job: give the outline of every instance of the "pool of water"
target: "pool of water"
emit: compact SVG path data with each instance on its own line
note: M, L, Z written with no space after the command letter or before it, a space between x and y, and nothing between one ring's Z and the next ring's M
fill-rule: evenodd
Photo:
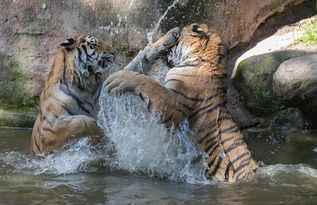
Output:
M149 176L145 174L133 173L108 166L107 155L102 150L91 147L86 139L81 140L60 153L43 157L28 156L30 142L31 130L0 129L0 204L135 204L275 204L315 204L317 199L317 131L301 132L290 134L270 133L252 134L248 135L248 142L257 160L264 165L257 176L249 181L235 184L194 184L174 181Z

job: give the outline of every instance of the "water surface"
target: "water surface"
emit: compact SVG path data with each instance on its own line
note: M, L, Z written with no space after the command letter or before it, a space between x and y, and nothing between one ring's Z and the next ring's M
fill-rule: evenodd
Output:
M254 134L248 137L249 144L257 160L267 164L259 170L257 177L249 181L232 185L224 184L194 184L171 181L148 176L146 174L132 173L107 166L106 154L91 147L85 138L61 153L45 157L47 158L32 157L27 154L30 146L31 130L16 130L0 129L0 204L128 204L132 203L141 204L315 204L317 199L317 132L313 131L305 133L299 132L294 134L284 135L276 133Z

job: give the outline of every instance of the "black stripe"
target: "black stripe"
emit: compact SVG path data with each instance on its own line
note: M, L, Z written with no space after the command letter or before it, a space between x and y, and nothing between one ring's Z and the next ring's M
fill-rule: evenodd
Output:
M251 153L248 152L246 152L242 154L237 156L231 163L233 164L236 163L236 162L244 157L249 155Z
M39 145L36 139L35 135L33 135L33 140L35 145L39 152L40 151L41 152L40 146ZM39 126L37 126L38 137L39 136L41 136L40 129L39 131Z
M74 114L69 108L64 105L61 105L61 107L65 110L66 110L69 115L74 115Z
M82 47L86 55L87 58L89 56L87 52L87 49L85 45L82 45Z
M218 160L218 161L214 169L211 174L213 176L217 173L219 169L223 159L221 158L223 157L219 157Z
M237 137L235 136L231 137L230 137L220 142L223 144L224 144L229 141L234 139L235 138Z
M152 103L151 100L149 100L147 106L148 111L150 111Z
M225 180L227 180L228 182L229 178L229 173L231 166L232 168L232 163L229 161L226 168L225 172L224 176L225 174Z
M207 147L206 147L204 151L207 153L210 151L208 150L211 150L213 146L217 144L219 142L215 141L212 143Z
M212 149L209 150L213 150L209 153L207 153L209 158L209 155L211 158L212 155L219 146L220 146L219 143Z
M209 137L205 144L207 144L211 142L216 139L219 135L215 135L217 136L214 136L210 138Z
M178 82L184 82L182 80L174 79L170 79L166 81L165 80L164 85L165 85L169 82L175 81Z
M53 112L49 112L56 118L60 117L59 116Z
M82 51L78 48L77 47L78 53L78 58L80 62L83 62L81 57L82 55Z
M223 133L230 132L234 132L239 131L239 128L235 125L231 126L231 127L221 130L220 131L221 135Z
M242 174L245 172L240 172L236 177L236 181L238 181L241 175Z
M217 119L217 122L216 119L213 119L214 122L211 124L206 124L206 127L203 127L199 129L196 133L199 133L206 130L207 129L211 128L209 127L214 127L218 123L225 120L232 120L232 119L231 115L230 117L221 117Z
M163 121L161 122L164 124L171 120L173 115L172 113L170 116Z
M98 92L96 98L94 99L94 103L96 106L98 99L99 101L99 99L101 92L101 88L99 88L97 92Z
M179 109L174 109L179 112L184 116L182 117L187 117L187 115L184 111Z
M213 98L214 97L218 96L220 94L216 94L211 96L207 98L195 98L189 97L182 93L176 90L172 89L169 89L175 93L180 95L185 98L185 99L194 101L198 102L202 102L207 101Z
M238 148L240 146L245 145L245 142L242 140L237 140L240 142L236 142L228 147L228 148L223 151L226 153L228 153L234 149Z
M41 152L40 147L38 144L38 143L35 137L33 137L33 139L36 149L40 152Z
M139 97L140 97L143 102L144 100L144 99L141 92L140 94L139 92Z
M90 101L84 100L83 100L85 104L90 106L93 111L94 109L94 105L89 102Z
M213 106L204 112L199 115L200 116L202 116L215 110L221 107L225 107L226 106L226 102L224 100L224 102L214 105L213 104L209 105L210 106L213 105ZM209 106L206 106L206 107L200 109L194 113L190 116L188 117L191 118L195 117L198 113L200 111L207 108Z
M215 128L210 131L197 141L199 144L203 142L207 137L214 133L217 129L218 128ZM213 138L212 136L212 139L217 137L218 136L214 136Z
M191 107L185 104L178 102L177 103L177 104L185 108L190 111L194 109L194 108Z
M214 163L217 158L217 156L215 156L215 158L208 163L208 167L211 168L211 167ZM218 157L220 157L219 155Z
M173 89L169 89L175 93L180 95L185 98L189 100L196 101L203 101L200 99L189 97L182 93Z
M48 131L54 134L56 134L54 131L48 128L41 128L45 131Z
M251 157L253 156L250 156L247 158L242 160L241 163L249 162L254 159Z
M53 123L45 116L44 115L43 120L51 126L53 126Z
M90 114L89 110L88 110L84 107L84 103L69 89L68 85L60 84L60 86L59 86L61 91L67 95L73 98L76 102L79 108L83 110L85 112L89 114Z
M237 173L245 167L249 165L250 163L250 161L249 161L246 163L242 164L236 168L235 173Z

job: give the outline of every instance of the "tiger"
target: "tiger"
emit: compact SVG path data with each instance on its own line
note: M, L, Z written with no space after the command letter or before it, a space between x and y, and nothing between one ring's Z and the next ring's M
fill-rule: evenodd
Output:
M91 36L80 35L69 38L60 44L61 48L57 52L52 67L44 85L44 88L40 96L40 101L39 112L33 128L31 142L31 154L41 154L55 152L59 150L73 140L88 136L93 136L97 141L104 137L104 133L101 127L97 125L96 121L99 108L98 102L102 85L107 76L107 72L113 70L116 66L117 60L117 53L115 49L108 45L103 41Z
M191 131L190 137L197 145L197 151L203 156L198 161L204 165L206 178L212 180L221 182L234 183L240 180L249 178L255 174L258 167L247 145L239 128L234 121L226 106L226 86L227 82L226 65L226 49L221 38L213 28L209 28L206 24L199 24L195 23L183 28L180 32L176 43L169 51L167 55L168 63L171 68L166 75L164 83L161 84L149 77L136 72L131 69L125 69L111 74L106 80L104 85L105 91L119 96L125 93L129 92L139 96L144 101L148 103L149 110L159 117L160 121L168 128L173 129L180 129L181 125L186 121ZM158 47L157 42L152 47Z

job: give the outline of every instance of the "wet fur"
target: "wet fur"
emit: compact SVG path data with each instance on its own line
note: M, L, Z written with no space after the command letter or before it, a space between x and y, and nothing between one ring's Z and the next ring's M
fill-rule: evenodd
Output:
M178 128L185 119L189 121L189 126L193 133L191 137L198 144L198 149L203 155L201 162L206 164L206 176L219 181L235 182L255 173L257 165L253 159L240 131L226 107L226 98L225 94L226 86L226 50L222 43L221 39L214 30L209 28L204 24L193 24L183 28L176 44L171 50L169 57L172 68L168 73L165 79L164 85L161 85L149 77L125 70L119 71L111 75L106 81L106 89L111 93L117 93L132 92L139 96L148 103L150 110L159 116L162 122L169 128Z
M72 140L87 136L104 137L103 131L97 124L95 120L99 109L98 105L98 101L102 84L106 77L106 70L110 69L115 65L116 53L111 47L106 45L103 41L99 41L93 37L81 36L76 36L60 44L63 46L57 53L51 70L45 83L45 85L40 97L40 108L38 116L33 129L31 145L31 153L38 154L56 151L62 148Z

